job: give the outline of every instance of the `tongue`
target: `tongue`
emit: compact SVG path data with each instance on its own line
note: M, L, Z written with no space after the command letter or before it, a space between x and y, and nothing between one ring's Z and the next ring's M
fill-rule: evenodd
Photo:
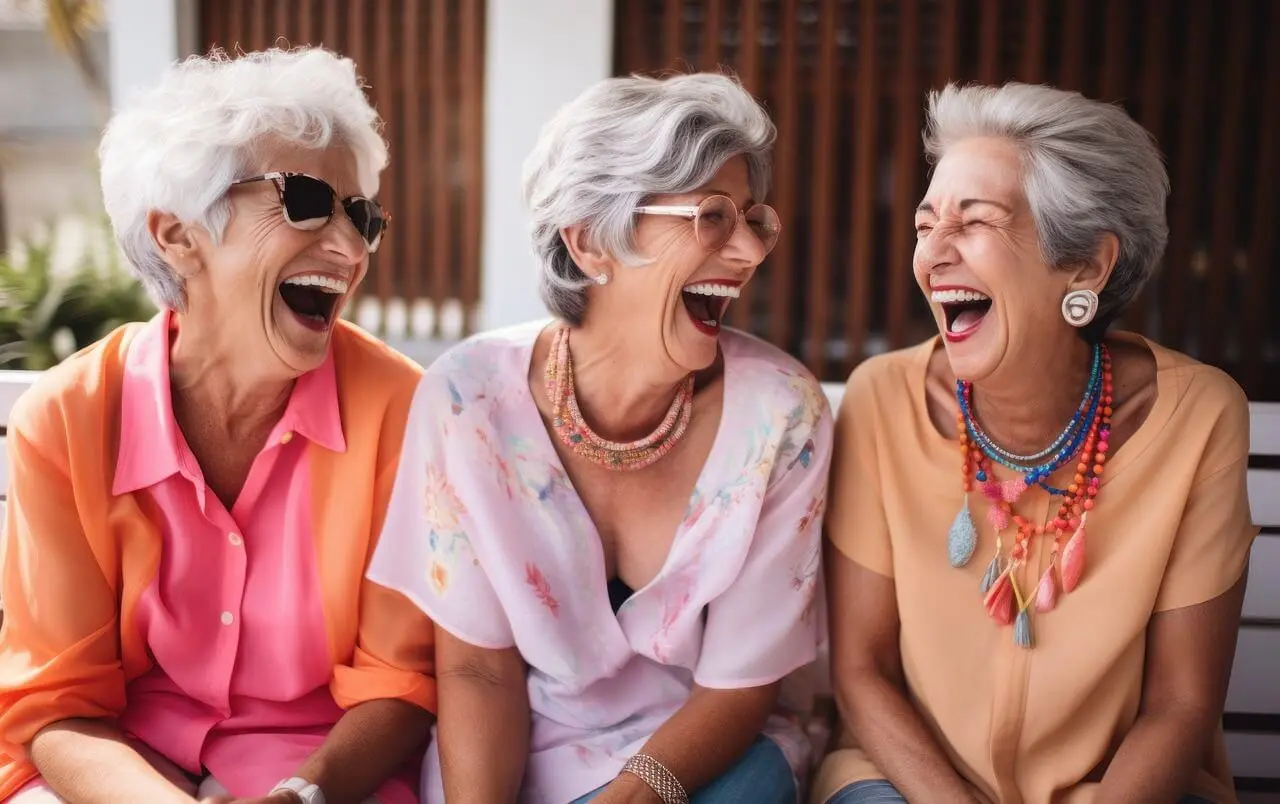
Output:
M717 318L713 309L712 298L700 294L686 293L683 296L684 303L689 311L697 320L707 322L716 322Z
M957 314L950 327L950 331L954 333L964 332L977 325L986 314L986 310L971 308L962 311Z

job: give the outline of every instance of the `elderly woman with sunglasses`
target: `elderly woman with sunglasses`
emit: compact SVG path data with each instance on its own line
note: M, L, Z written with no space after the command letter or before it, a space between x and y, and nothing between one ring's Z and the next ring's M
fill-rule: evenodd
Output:
M162 312L148 323L126 325L49 372L15 405L8 434L11 474L0 575L6 617L0 637L0 799L16 803L222 800L415 803L417 770L410 758L427 736L436 694L430 672L432 629L423 614L402 598L361 578L386 510L419 368L338 318L365 275L387 219L373 197L388 156L376 115L362 93L352 62L321 50L270 51L230 60L218 54L178 64L113 117L100 151L105 205L123 251Z
M441 705L437 744L424 762L423 801L474 802L794 802L805 757L803 735L779 710L779 680L814 658L822 624L818 579L820 535L832 425L825 399L813 377L780 350L722 326L726 310L778 239L777 215L764 204L775 127L748 93L726 76L699 74L662 79L618 78L595 85L556 114L527 162L525 184L544 299L556 318L474 337L438 360L427 370L413 403L404 458L369 577L408 596L435 621Z

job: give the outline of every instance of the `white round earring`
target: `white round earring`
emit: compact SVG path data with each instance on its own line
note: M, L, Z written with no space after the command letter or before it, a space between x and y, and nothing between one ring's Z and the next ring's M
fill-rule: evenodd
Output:
M1087 289L1080 289L1066 294L1063 299L1061 309L1064 319L1071 325L1078 328L1088 325L1096 316L1099 306L1099 297L1094 291Z
M609 275L604 273L599 273L595 278L596 284L601 286L606 285L609 281Z

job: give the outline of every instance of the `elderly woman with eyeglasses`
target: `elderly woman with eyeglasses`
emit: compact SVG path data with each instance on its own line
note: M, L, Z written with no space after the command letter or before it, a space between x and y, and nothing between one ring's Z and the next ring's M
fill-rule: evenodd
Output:
M0 636L0 800L16 803L226 800L415 803L417 768L412 760L432 722L431 626L416 606L361 578L381 526L420 369L338 317L364 278L387 221L374 197L388 154L351 62L321 49L187 59L114 115L100 150L104 199L121 247L162 312L149 322L124 326L43 376L14 408L8 431L11 473L0 574L5 619Z
M1255 529L1246 498L1248 411L1244 394L1226 374L1136 335L1107 331L1155 270L1165 245L1168 181L1156 144L1123 109L1049 87L1010 84L996 87L950 87L930 97L925 146L935 171L916 213L915 280L932 309L940 335L914 348L869 359L850 377L839 420L826 558L833 684L845 730L816 782L813 801L837 804L868 802L1230 802L1235 800L1220 724Z
M814 658L822 627L818 575L820 535L832 425L825 399L812 376L778 349L722 326L725 312L779 238L776 214L764 204L775 128L751 96L726 76L696 74L665 79L617 78L593 86L554 116L526 164L525 188L544 298L555 319L476 336L430 366L415 396L399 476L369 577L404 593L436 621L441 709L437 744L425 761L422 796L427 802L762 802L794 802L805 759L803 735L778 706L779 680Z

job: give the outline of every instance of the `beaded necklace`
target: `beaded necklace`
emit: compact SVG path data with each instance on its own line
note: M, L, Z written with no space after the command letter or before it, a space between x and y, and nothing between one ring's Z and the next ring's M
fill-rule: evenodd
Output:
M1112 363L1109 350L1100 343L1094 347L1093 367L1083 400L1067 427L1055 441L1063 444L1036 457L1053 454L1049 462L1031 466L1013 461L979 426L973 413L971 384L957 380L957 396L961 411L957 419L962 463L964 502L948 533L948 553L952 566L965 567L976 550L977 532L971 515L970 494L978 485L988 502L988 517L996 532L995 554L983 576L980 586L988 616L1003 625L1013 624L1015 643L1029 649L1033 644L1029 609L1045 614L1056 606L1059 575L1063 592L1074 591L1084 572L1087 515L1095 506L1109 446L1113 395ZM1047 534L1053 537L1049 567L1041 577L1032 595L1024 595L1017 582L1017 572L1026 562L1030 538ZM1039 485L1052 495L1063 497L1055 518L1040 526L1013 512L1013 506L1030 485ZM1076 473L1067 489L1056 489L1046 482L1053 473L1077 458ZM1015 471L1014 480L996 481L990 469L993 462ZM1003 550L1003 535L1012 523L1016 528L1013 546L1006 557Z
M587 424L580 410L576 396L572 360L569 349L569 326L560 326L554 334L544 373L547 393L552 405L552 425L559 438L571 451L597 465L613 471L633 471L649 466L669 453L684 435L692 415L693 403L694 375L690 374L680 385L670 408L656 430L648 436L631 442L613 442L600 437Z

